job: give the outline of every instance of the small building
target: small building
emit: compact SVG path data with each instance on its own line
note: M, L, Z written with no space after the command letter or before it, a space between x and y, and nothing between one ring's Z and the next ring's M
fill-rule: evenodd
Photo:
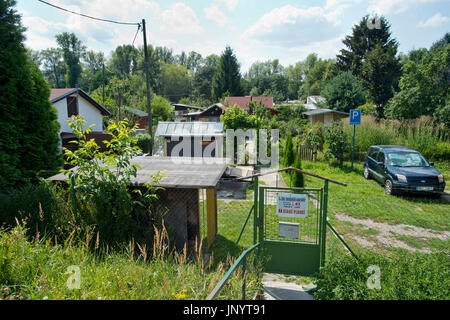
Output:
M205 110L201 112L196 115L195 120L205 122L220 122L220 117L226 109L226 108L227 107L220 103L216 103L211 106Z
M155 133L155 137L162 137L164 140L164 151L163 155L167 157L214 157L221 154L222 143L216 144L216 140L223 141L224 136L223 129L223 124L219 122L160 122Z
M103 133L103 117L108 116L112 116L110 112L80 88L70 88L66 89L52 89L49 98L51 102L57 111L58 115L58 121L60 125L61 146L69 149L73 149L75 145L70 143L75 137L71 129L68 124L67 120L74 116L82 116L86 122L87 127L93 124L92 131L88 138L94 138L101 148L103 145L103 141L108 140L109 136Z
M304 112L303 113L307 118L307 120L314 124L319 122L324 124L325 128L326 127L330 126L333 121L336 121L349 117L349 113L328 109L314 109L316 110L312 110Z
M147 128L148 120L148 113L144 111L135 108L127 107L126 107L124 111L127 116L133 125L137 125L137 129L140 130L144 130Z
M172 104L173 108L174 106L175 120L177 122L186 122L192 119L192 113L196 112L200 112L204 110L204 108L196 106L189 105L183 104Z
M213 164L206 163L201 159L191 158L189 162L182 158L146 157L142 156L131 159L131 163L139 166L136 177L132 177L130 188L142 188L145 184L152 183L152 175L156 176L159 172L164 174L157 186L164 188L159 193L157 208L163 212L165 225L169 231L170 240L178 250L182 250L185 244L191 252L202 239L201 229L205 230L209 247L211 246L217 233L217 186L227 167L226 159L220 159ZM63 172L47 179L49 180L67 182L68 178ZM205 223L208 228L201 228L201 211L204 207L206 211ZM206 190L206 199L200 198L200 190ZM200 201L206 201L202 207Z

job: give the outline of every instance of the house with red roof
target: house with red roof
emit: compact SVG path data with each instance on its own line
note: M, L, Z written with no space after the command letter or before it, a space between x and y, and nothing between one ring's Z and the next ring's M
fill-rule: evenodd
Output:
M260 96L260 97L247 96L237 97L232 97L230 96L225 98L225 102L230 106L236 105L242 109L248 112L250 111L249 105L252 103L256 104L261 103L266 106L270 113L273 114L278 114L279 112L273 108L274 104L273 97Z

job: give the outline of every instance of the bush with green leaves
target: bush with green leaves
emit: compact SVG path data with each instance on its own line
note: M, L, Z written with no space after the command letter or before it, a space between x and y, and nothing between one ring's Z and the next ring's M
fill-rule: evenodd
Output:
M305 178L302 172L294 171L292 173L292 187L303 188L305 187ZM297 155L294 162L293 167L301 170L302 169L301 160L299 156Z
M368 251L359 257L361 261L357 262L350 256L340 256L328 261L318 276L316 283L317 289L314 294L315 298L321 300L446 300L450 299L449 272L450 268L448 252L424 253L411 253L404 250L400 250L388 257ZM369 272L368 266L377 266L380 271L380 288L369 288L368 281L374 271Z
M295 155L294 146L292 138L292 136L288 134L285 143L284 150L283 165L284 167L288 167L292 165L294 163L295 159Z
M365 98L363 90L361 86L359 85L358 80L351 72L342 72L330 81L325 87L322 91L321 94L325 97L330 108L339 111L348 112L353 109L360 105L365 103Z
M87 140L87 136L91 131L91 127L86 128L86 122L81 116L73 117L68 122L78 140L72 141L78 146L75 151L65 150L65 156L70 166L76 166L76 170L62 170L68 176L70 185L75 191L80 214L86 228L93 227L92 231L100 234L102 242L110 244L125 242L132 238L141 243L151 243L153 232L153 224L158 223L159 212L152 212L152 203L158 198L156 194L160 188L153 186L158 182L162 175L153 176L151 181L143 188L129 190L132 178L137 176L138 165L131 163L132 158L137 155L140 150L136 145L138 139L131 137L137 127L130 128L127 120L117 122L111 121L104 133L111 135L110 141L104 141L107 151L99 152L99 147L94 139ZM140 221L136 221L136 215L140 216Z
M325 133L325 146L324 151L325 159L330 160L337 160L340 166L342 166L344 159L344 155L349 149L349 145L346 133L345 133L342 122L333 121L332 126L328 127Z
M136 135L137 145L142 151L144 153L149 153L149 145L151 138L151 136L147 133L143 134L140 134Z

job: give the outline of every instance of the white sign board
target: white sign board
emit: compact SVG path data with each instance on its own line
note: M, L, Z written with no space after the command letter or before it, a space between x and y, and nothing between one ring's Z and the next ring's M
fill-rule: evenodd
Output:
M299 223L279 222L279 237L294 239L298 239L299 237Z
M297 218L306 218L308 213L308 194L278 193L277 200L277 204L276 213L278 217Z

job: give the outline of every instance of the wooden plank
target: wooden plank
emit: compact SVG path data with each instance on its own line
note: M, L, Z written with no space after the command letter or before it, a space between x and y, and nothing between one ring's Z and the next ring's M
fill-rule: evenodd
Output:
M206 192L207 214L207 235L208 247L211 247L217 233L217 194L216 189L207 189Z

